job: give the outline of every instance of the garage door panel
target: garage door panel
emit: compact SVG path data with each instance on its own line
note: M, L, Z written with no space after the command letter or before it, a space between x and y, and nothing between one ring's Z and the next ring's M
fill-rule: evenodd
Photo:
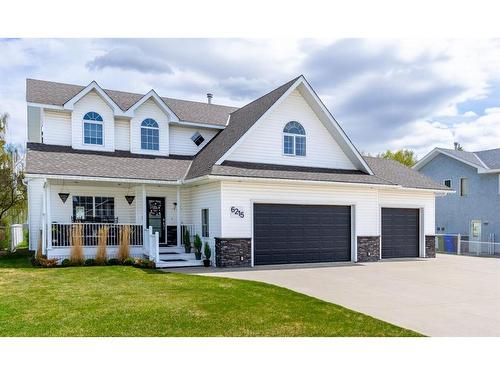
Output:
M339 261L349 261L351 257L351 206L288 205L273 204L254 204L254 264L274 264Z
M419 257L419 209L393 208L382 208L382 258Z

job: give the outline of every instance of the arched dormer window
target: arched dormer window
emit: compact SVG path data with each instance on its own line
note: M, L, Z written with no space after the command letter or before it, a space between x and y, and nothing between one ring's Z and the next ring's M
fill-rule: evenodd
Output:
M157 122L154 119L148 118L141 123L141 149L146 150L159 150L159 127Z
M97 145L103 145L103 121L102 116L95 112L89 112L85 114L83 119L84 129L84 144Z
M306 136L305 131L302 125L295 121L291 121L286 124L283 130L283 151L284 155L295 156L306 156Z

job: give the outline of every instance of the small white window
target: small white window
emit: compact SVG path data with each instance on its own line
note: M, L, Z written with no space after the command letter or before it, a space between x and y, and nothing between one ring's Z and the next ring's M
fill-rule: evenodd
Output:
M196 132L191 138L191 140L197 145L195 146L200 146L204 141L205 140L203 136L198 132Z
M209 237L209 209L203 209L201 210L202 228L202 237Z
M460 179L460 196L468 196L469 194L469 189L468 178L463 177L461 178Z
M451 188L451 179L445 179L444 181L444 185L449 188Z
M283 154L291 156L306 156L306 137L305 131L302 125L295 121L291 121L286 124L283 130Z

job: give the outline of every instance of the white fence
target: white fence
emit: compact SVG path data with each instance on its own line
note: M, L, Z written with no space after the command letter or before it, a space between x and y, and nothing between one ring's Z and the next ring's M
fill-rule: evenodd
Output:
M442 253L462 255L481 256L485 256L500 257L500 243L489 241L471 241L462 239L461 234L438 234L436 237L436 251Z
M9 245L9 250L13 251L17 246L23 242L23 224L15 224L8 226L0 226L0 240L5 240L3 239L10 238Z

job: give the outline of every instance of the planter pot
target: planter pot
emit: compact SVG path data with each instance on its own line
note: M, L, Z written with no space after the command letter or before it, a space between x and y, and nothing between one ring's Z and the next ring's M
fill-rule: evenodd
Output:
M209 259L205 259L204 258L203 263L205 267L210 267L211 263Z
M187 246L185 246L185 251L186 253L190 253L191 252L191 248Z
M201 260L201 252L195 252L195 259L197 260Z

